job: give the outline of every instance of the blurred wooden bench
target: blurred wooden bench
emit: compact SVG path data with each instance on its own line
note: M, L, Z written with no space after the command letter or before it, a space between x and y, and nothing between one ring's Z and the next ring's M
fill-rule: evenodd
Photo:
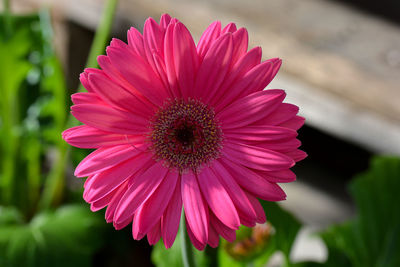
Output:
M150 16L158 19L161 13L168 13L184 22L197 39L210 22L220 19L223 23L234 22L239 26L248 28L251 46L262 46L264 58L279 57L283 59L283 65L280 73L270 87L286 89L288 96L288 100L295 103L301 107L301 114L307 118L307 124L337 136L357 143L375 152L392 153L400 155L400 27L333 2L320 0L297 1L293 0L255 0L246 2L238 0L120 0L116 24L125 27L130 24L141 28L145 19ZM34 8L44 4L52 6L56 13L64 17L94 29L99 19L104 1L98 0L13 0L14 5L26 8Z

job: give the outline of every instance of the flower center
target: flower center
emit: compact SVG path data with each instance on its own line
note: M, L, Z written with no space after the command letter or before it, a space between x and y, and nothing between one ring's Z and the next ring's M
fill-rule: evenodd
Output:
M197 171L203 165L218 157L221 145L222 135L220 128L215 119L214 111L209 107L199 101L191 99L187 100L177 100L169 100L156 114L152 122L152 130L150 134L150 139L152 143L152 149L159 160L164 160L165 164L170 168L176 169L181 172L189 170Z

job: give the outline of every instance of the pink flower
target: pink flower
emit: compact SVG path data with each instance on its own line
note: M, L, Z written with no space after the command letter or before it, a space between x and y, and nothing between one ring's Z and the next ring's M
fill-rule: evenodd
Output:
M75 171L77 177L87 177L83 198L91 205L92 212L106 207L106 221L112 223L117 230L131 224L134 239L142 239L146 234L150 244L155 244L161 237L166 247L171 247L176 237L183 207L185 215L188 233L195 247L202 251L207 243L213 247L218 246L219 235L229 241L235 240L235 231L241 224L251 227L258 223L264 223L267 219L257 198L272 201L285 200L285 192L276 184L295 181L295 174L288 169L307 155L298 149L300 145L296 131L304 124L304 119L296 115L299 107L283 102L286 92L277 89L263 90L275 76L281 66L281 59L275 58L261 62L261 47L256 47L248 51L248 36L245 28L237 29L232 22L221 30L221 23L216 21L207 28L196 47L189 31L183 24L167 15L163 15L159 24L151 18L146 21L142 35L133 27L128 32L128 44L114 38L107 50L107 56L98 56L98 63L102 69L86 69L79 78L88 92L72 94L72 114L85 125L70 128L63 133L63 138L75 147L96 149L79 164Z

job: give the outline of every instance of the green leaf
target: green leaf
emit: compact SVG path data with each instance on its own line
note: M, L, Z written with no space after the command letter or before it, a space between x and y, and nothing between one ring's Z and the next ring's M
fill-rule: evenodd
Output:
M370 169L366 172L355 177L350 186L350 192L354 199L358 210L357 216L352 220L346 223L334 226L321 233L321 235L328 247L329 253L328 263L332 266L340 264L342 266L361 266L365 267L372 266L390 267L400 266L400 219L400 214L397 206L400 201L400 195L398 191L400 187L400 159L392 157L376 157L372 160Z
M1 266L15 267L20 266L44 267L51 266L86 266L90 265L92 255L102 244L102 234L104 226L102 219L88 210L86 207L78 205L63 206L54 212L48 212L39 214L34 217L29 224L0 224L0 263L5 263Z

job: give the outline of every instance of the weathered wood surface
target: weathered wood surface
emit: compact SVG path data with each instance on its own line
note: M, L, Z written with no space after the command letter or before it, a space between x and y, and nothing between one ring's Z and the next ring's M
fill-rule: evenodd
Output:
M158 19L161 13L167 12L183 21L197 39L209 23L217 19L225 23L233 21L239 26L247 28L250 34L250 42L252 46L262 46L264 58L281 57L284 64L276 80L271 86L279 86L286 90L291 101L300 105L303 114L310 125L359 143L375 151L400 154L400 27L394 25L332 2L320 0L297 1L293 0L255 0L251 1L231 0L120 0L117 23L121 29L131 24L140 28L148 15ZM15 0L16 4L21 3L35 5L46 3L68 18L94 28L98 21L104 1L96 0Z

